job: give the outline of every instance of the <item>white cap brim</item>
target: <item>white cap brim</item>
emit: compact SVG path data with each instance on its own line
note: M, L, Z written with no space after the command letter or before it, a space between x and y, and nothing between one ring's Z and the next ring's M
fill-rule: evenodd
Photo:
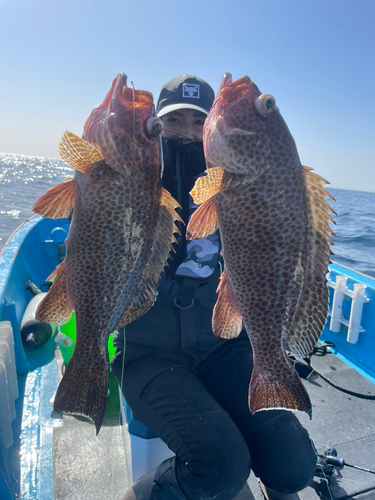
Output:
M177 104L173 104L166 106L160 110L157 114L157 117L160 117L173 111L184 109L191 109L196 110L203 113L207 115L210 113L203 108L192 104L186 103L179 103Z

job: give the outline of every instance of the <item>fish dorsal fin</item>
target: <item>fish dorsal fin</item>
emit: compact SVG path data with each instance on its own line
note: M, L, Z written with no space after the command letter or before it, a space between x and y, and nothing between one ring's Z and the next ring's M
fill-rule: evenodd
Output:
M174 222L177 220L183 222L175 210L179 205L170 194L169 192L162 188L161 202L159 214L156 224L154 233L155 237L152 238L152 244L148 253L148 259L143 268L136 290L117 323L116 328L124 326L136 320L148 311L155 301L157 294L157 285L160 278L160 273L166 264L172 247L172 243L176 241L172 231L179 232Z
M104 161L104 157L100 151L83 139L71 132L65 131L59 143L59 152L62 159L72 167L83 173L87 173L94 169L100 161Z
M323 224L321 225L322 232L328 231L328 234L334 234L328 225L328 221L335 222L330 216L329 213L335 213L331 206L326 201L327 197L335 201L334 197L323 188L323 186L329 184L324 178L316 174L308 167L304 167L306 179L306 184L313 216L316 221L321 220Z
M205 171L206 175L198 178L195 183L194 187L190 193L193 198L195 204L200 204L207 200L213 196L221 190L223 186L224 169L220 167L213 167Z
M40 321L51 324L60 325L67 323L70 319L73 308L68 289L68 274L65 259L47 279L48 281L55 277L53 284L45 297L38 306L36 313L36 318Z
M214 334L219 337L226 339L238 337L242 329L242 317L237 307L231 284L228 276L225 270L221 276L219 285L216 291L219 295L213 311L212 324Z
M47 190L45 194L38 198L32 209L34 212L46 218L58 219L61 218L67 218L70 214L73 208L74 202L74 180L70 179Z
M183 225L184 223L183 219L179 216L175 210L177 208L182 208L179 204L166 189L162 188L161 201L161 205L165 207L170 212L172 216L174 221L179 220ZM176 232L180 234L180 232L175 224L173 224L174 233L175 232Z
M191 217L187 227L186 239L190 240L198 238L204 238L216 232L218 228L218 221L216 209L211 198L200 205L198 209L197 208Z
M316 174L308 167L304 167L306 181L307 193L309 202L311 219L310 222L310 226L313 227L316 232L327 240L329 244L332 244L330 237L335 234L329 225L330 221L336 223L329 214L331 213L335 213L330 205L326 201L327 197L335 201L334 197L325 190L323 186L329 184L324 178Z
M307 356L314 348L327 320L328 304L328 290L326 280L327 267L332 253L330 248L331 242L330 238L333 232L329 226L329 221L333 221L328 212L335 212L325 200L329 198L334 199L323 187L327 181L311 171L308 167L304 167L308 205L308 251L304 283L294 321L294 327L287 341L290 351L302 357Z

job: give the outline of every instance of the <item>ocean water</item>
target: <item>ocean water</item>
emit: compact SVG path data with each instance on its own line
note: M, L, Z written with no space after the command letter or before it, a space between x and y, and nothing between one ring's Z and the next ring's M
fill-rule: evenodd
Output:
M66 178L73 175L73 169L63 162L62 160L9 154L0 153L0 250L8 238L19 225L35 215L32 211L32 207L37 198L41 195L48 189L61 182Z
M67 177L71 177L74 171L61 160L0 153L0 250L14 230L33 215L32 207L37 198L49 188L63 181ZM336 236L332 236L334 255L331 260L375 278L375 193L333 189L329 187L329 191L334 197L336 202L328 200L338 215L333 217L337 225L331 224Z

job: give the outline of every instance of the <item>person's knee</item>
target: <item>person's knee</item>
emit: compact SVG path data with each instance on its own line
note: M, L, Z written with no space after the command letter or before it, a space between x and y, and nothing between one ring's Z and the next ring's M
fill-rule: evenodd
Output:
M222 446L219 453L218 449L209 466L210 476L210 489L212 497L216 497L221 492L226 492L228 497L235 496L241 489L249 477L250 471L250 456L247 447L243 441L229 446Z
M195 455L199 458L186 465L189 472L182 481L182 488L193 492L199 497L220 499L221 498L225 499L235 497L246 483L250 473L250 456L245 441L241 438L237 438L227 441L224 436L224 440L214 441L205 445L202 453Z
M255 474L259 477L266 486L280 493L293 493L301 490L305 488L313 478L316 468L316 453L307 431L302 426L296 417L288 411L271 422L261 431L267 435L255 456L252 455L253 466Z
M296 493L306 488L313 478L316 466L316 458L310 455L310 457L306 456L296 464L291 464L284 468L282 467L274 470L270 470L260 478L266 486L277 492L287 494Z

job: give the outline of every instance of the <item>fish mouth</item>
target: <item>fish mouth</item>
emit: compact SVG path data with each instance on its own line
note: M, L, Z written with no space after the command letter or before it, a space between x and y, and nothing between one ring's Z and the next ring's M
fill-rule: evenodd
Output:
M132 87L127 87L128 76L124 73L120 73L113 82L110 92L112 91L110 98L109 108L110 112L116 111L113 109L122 106L129 109L136 108L148 108L153 106L153 94L147 91L135 89L132 82Z
M221 93L224 88L226 88L231 85L233 80L232 77L231 73L227 72L222 75L221 81L213 104L211 108L211 110L212 110L221 98Z
M253 82L251 81L250 77L246 75L239 79L233 82L230 74L224 74L222 78L219 90L220 99L226 102L228 102L239 99L241 96L249 90Z
M231 85L233 81L231 73L224 73L222 76L218 92L219 95L223 89Z
M128 78L125 73L119 73L113 81L110 89L101 103L94 108L85 122L83 136L88 142L100 147L97 136L101 134L105 130L110 129L110 133L115 128L125 136L128 137L125 131L125 124L132 122L128 116L132 116L134 121L142 120L154 115L154 109L153 94L147 91L135 89L133 85L129 88L127 84ZM131 131L129 136L135 142L134 131Z
M103 101L95 109L99 112L107 109L110 113L115 111L119 106L123 106L127 108L140 108L153 106L153 96L150 92L142 90L136 90L133 85L130 89L127 84L128 78L125 73L120 73L113 81L111 87Z
M221 80L217 94L214 102L211 109L212 110L219 101L229 102L240 98L244 93L248 91L253 82L251 81L250 77L246 75L239 79L233 82L232 76L229 72L223 74Z
M107 114L108 120L112 120L114 116L117 123L116 128L117 132L119 132L129 141L139 146L143 146L136 137L135 132L132 128L128 129L127 125L128 121L125 117L132 116L134 121L142 120L154 114L154 102L152 93L144 90L137 90L131 81L132 87L127 87L128 78L125 73L120 73L115 79L111 89L112 93L108 108Z

